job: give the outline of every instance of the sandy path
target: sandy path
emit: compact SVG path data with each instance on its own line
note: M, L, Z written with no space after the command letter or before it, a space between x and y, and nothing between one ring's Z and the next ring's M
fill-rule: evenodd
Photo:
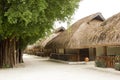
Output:
M24 55L24 64L17 65L16 68L6 69L0 69L0 80L119 80L120 78L120 73L112 73L108 71L104 71L95 69L91 64L87 65L83 64L79 65L71 65L60 63L50 61L46 58L36 57L37 56Z

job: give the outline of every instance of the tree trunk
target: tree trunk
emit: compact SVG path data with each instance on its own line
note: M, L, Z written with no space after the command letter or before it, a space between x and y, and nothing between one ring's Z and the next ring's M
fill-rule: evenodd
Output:
M17 57L17 63L23 63L23 60L22 55L23 57L22 51L20 47L20 40L16 41L16 48L17 54L16 59Z
M22 55L21 51L19 51L19 45L15 45L18 44L16 42L16 38L12 39L7 38L7 39L0 41L0 67L2 68L6 68L13 67L18 63L19 63L23 62Z
M22 55L23 57L22 51L23 50L19 49L19 63L23 63L23 60Z

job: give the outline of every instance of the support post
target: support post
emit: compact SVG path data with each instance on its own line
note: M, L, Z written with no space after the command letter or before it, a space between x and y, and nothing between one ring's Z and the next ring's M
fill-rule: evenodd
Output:
M107 46L103 46L103 52L106 57L107 55Z
M77 56L77 60L80 61L80 50L78 48L78 50L77 53L78 51Z

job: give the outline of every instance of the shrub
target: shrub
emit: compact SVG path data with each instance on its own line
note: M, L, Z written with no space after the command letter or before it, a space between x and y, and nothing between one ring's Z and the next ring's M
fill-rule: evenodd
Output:
M95 62L95 66L104 68L107 67L105 61L103 60L96 60Z
M120 71L120 63L115 63L114 67L115 69Z

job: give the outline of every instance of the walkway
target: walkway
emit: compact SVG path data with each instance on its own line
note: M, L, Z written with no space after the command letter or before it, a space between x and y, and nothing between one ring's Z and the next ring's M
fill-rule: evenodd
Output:
M24 63L16 66L16 67L12 69L13 68L9 69L0 69L0 80L119 80L120 78L120 72L114 72L114 69L113 72L110 72L109 69L105 70L99 69L100 68L96 68L91 64L87 64L87 65L85 64L73 65L61 63L57 63L57 62L50 61L46 58L43 58L35 56L28 55L24 55Z

